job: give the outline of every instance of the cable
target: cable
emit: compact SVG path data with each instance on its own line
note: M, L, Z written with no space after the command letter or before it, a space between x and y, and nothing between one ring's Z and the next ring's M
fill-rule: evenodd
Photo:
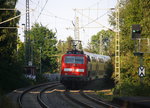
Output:
M46 10L47 12L54 15L55 16L53 13ZM33 0L30 0L32 3L37 4L37 3L32 1ZM39 1L38 0L38 5L39 5ZM41 8L42 8L42 7L41 6Z
M23 15L32 11L34 11L32 10L30 11L29 11L23 14L18 15L14 17L8 19L1 22L0 23L1 24L5 23L12 20L17 18Z
M38 17L35 22L37 22L37 21L45 7L48 1L49 0L47 0L44 5L44 6L41 11Z
M73 21L69 19L68 19L58 16L51 12L45 9L42 10L44 10L48 13L50 13L48 14L43 13L45 14L41 13L43 15L44 15L57 18L58 19L68 21ZM33 0L30 0L32 3L36 4L38 3L31 1ZM52 15L48 15L50 14L51 14ZM38 2L39 4L39 1Z
M36 5L35 10L38 6L39 4L39 0L37 4L36 2ZM29 0L33 3L35 3L31 0Z
M7 10L18 10L16 8L12 9L4 8L0 8L0 11Z
M86 9L88 9L95 6L95 4L96 6L98 2L99 3L103 0L99 0L99 1L91 5Z
M108 13L108 10L107 12L100 16L88 23L83 26L86 26L94 22Z
M50 15L43 13L41 14L43 15L56 18L62 20L66 21L71 22L72 20L64 18L57 16Z

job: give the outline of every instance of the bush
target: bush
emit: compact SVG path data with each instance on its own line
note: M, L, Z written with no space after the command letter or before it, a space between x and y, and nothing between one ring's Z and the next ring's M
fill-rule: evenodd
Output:
M148 84L140 83L135 83L124 81L126 82L124 82L120 85L115 87L114 90L114 95L119 96L150 96L150 86L146 85Z
M43 76L43 74L37 74L36 77L36 82L37 84L42 83L48 82L48 79Z

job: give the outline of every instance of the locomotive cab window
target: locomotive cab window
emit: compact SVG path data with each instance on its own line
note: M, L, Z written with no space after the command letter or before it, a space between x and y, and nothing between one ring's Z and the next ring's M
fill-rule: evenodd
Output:
M74 56L66 56L65 59L65 63L71 63L80 64L84 64L84 57Z

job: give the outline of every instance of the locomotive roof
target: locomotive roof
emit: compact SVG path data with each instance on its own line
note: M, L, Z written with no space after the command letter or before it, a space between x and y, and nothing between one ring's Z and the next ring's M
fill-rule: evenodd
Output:
M110 56L102 55L91 53L84 51L84 54L88 55L90 58L99 59L101 59L106 62L107 61L109 61L111 59Z
M68 50L66 54L84 54L84 52L79 50L70 50L69 52Z
M110 56L103 55L91 53L84 51L74 50L70 50L69 52L68 50L66 54L84 54L88 56L92 59L92 58L96 59L100 59L104 61L105 62L110 60L111 59Z

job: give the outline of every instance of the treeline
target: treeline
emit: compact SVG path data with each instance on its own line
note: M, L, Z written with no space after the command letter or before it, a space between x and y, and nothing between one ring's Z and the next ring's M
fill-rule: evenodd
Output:
M36 25L35 23L29 33L31 38L29 39L31 39L31 43L33 51L33 65L37 67L37 73L45 73L43 72L55 73L57 70L57 55L58 51L56 45L57 43L55 31L54 33L53 31L48 29L48 28L43 26L43 25L36 23Z
M146 0L121 0L119 5L120 7L120 17L119 21L120 25L120 41L121 39L120 46L120 50L121 56L120 54L121 60L121 80L120 84L117 84L115 89L114 87L114 94L119 95L126 96L130 95L137 96L143 95L141 96L146 96L150 95L150 90L149 92L150 86L150 54L146 53L144 55L144 62L143 66L145 67L146 76L141 79L138 75L138 69L140 65L139 62L139 57L135 56L134 55L133 53L137 51L137 47L135 47L135 43L136 45L139 43L131 39L131 26L134 24L140 24L142 27L141 38L150 38L150 1ZM115 33L110 30L103 30L91 37L91 43L90 41L88 48L86 49L92 52L99 53L103 54L100 51L104 52L103 53L111 56L113 65L114 65L115 47L114 48L115 42ZM148 41L143 39L141 42L140 51L143 52L148 52L149 50L148 43L146 42ZM114 29L116 25L116 21L115 12L112 12L109 16L109 20L110 24ZM102 43L101 50L100 48L101 42Z
M12 90L23 87L28 85L45 81L43 77L42 78L42 74L46 72L53 73L58 72L57 67L58 67L57 58L57 54L58 52L56 46L57 41L56 38L55 32L52 31L40 24L35 23L29 32L25 32L29 34L30 36L30 40L32 49L33 59L33 66L36 66L37 79L35 81L25 78L24 74L25 58L25 43L20 41L17 28L9 29L11 28L0 28L0 95L4 94L11 91ZM1 10L0 15L0 22L2 22L16 16L22 14L17 10ZM16 5L17 1L18 0L1 0L0 3L0 7L3 8L10 9L14 9ZM1 24L0 23L0 27L17 27L20 19L19 17ZM27 43L26 44L28 47Z
M23 85L25 81L21 73L22 69L22 65L19 64L21 64L17 59L17 44L18 40L17 36L18 34L17 29L14 29L0 28L0 94L7 92L16 88L21 87L22 83ZM15 16L20 14L21 13L17 10L1 10L0 15L0 22L2 22ZM16 2L18 1L14 0L1 0L0 3L0 7L3 8L8 8L12 9L15 8ZM17 27L18 23L20 18L17 18L10 21L0 24L0 27Z
M120 4L120 32L121 44L120 42L121 48L121 85L116 88L116 91L120 91L120 94L123 95L134 95L138 96L143 95L141 96L146 96L150 95L150 90L149 92L150 86L150 55L145 53L144 56L144 64L143 64L145 68L146 76L141 79L138 74L138 69L140 65L139 62L139 57L133 55L135 54L132 54L136 51L135 46L134 40L131 39L131 26L134 24L140 24L142 27L141 38L150 38L150 36L147 34L150 34L150 30L149 32L150 26L150 18L149 20L150 14L150 1L144 0L129 0L127 1L122 1ZM144 42L141 42L141 46L143 46L140 51L143 52L148 52L148 50L143 50L147 47L148 47L146 42L142 41ZM113 18L114 17L112 13L110 23L113 25L111 26L115 26Z

